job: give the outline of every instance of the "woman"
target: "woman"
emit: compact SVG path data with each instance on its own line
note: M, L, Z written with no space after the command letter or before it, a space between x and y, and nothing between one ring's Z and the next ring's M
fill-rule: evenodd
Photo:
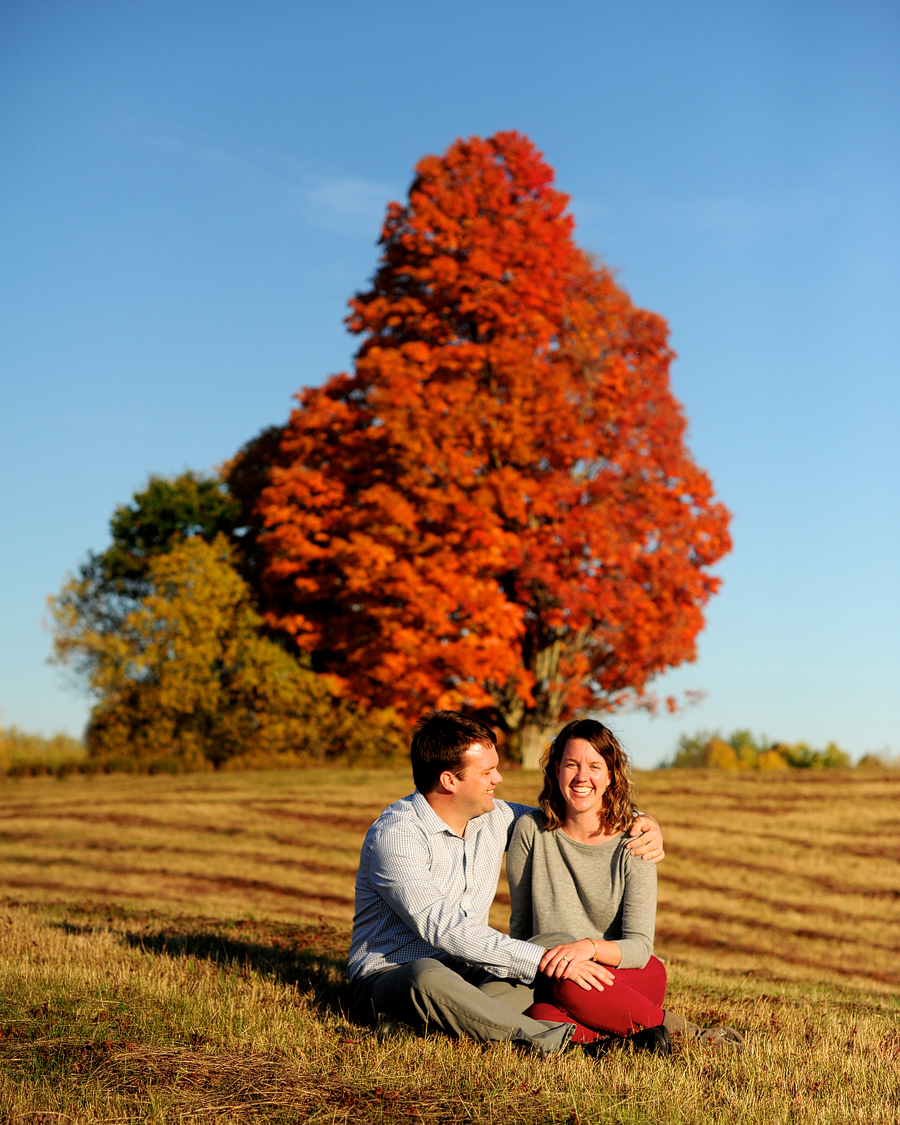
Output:
M644 1029L666 1028L646 1044L664 1050L671 1035L684 1035L722 1045L741 1046L741 1036L731 1028L701 1029L662 1007L666 988L666 968L652 953L656 910L656 866L632 857L625 846L635 812L626 756L610 731L596 720L584 719L569 723L556 737L544 761L544 782L537 810L519 819L508 851L507 870L511 894L511 936L525 940L541 932L562 931L583 937L560 948L537 989L537 1001L526 1013L539 1020L568 1020L576 1024L574 1042L589 1043L605 1035L630 1036ZM616 970L614 984L605 988L587 990L566 977L571 965L592 959Z

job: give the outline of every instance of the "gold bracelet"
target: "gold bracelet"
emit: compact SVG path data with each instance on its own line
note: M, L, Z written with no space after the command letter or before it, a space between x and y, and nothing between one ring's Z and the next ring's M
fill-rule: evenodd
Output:
M595 940L590 938L588 940L590 941L594 949L594 955L590 960L597 962L599 957L599 951Z

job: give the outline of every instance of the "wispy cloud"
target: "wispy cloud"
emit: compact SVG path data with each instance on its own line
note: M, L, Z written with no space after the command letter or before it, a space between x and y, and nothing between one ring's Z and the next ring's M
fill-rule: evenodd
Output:
M310 220L336 230L358 229L361 225L370 230L380 225L388 200L396 197L397 193L391 185L359 178L330 176L319 178L317 183L313 182L304 190L304 208Z
M388 201L403 195L396 185L355 176L344 176L311 171L303 161L289 154L261 149L231 150L209 139L175 132L153 133L141 129L140 144L196 164L218 167L244 189L257 196L261 206L281 208L307 224L353 236L366 235L374 237L379 231Z

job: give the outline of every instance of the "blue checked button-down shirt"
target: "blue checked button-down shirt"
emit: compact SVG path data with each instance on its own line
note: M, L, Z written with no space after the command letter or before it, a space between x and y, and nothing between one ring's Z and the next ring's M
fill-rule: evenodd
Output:
M452 958L482 966L496 977L533 981L545 949L500 933L488 926L488 912L495 894L503 857L515 822L529 807L495 800L494 809L469 821L463 837L458 836L432 809L418 790L388 807L367 833L362 849L356 884L355 913L348 971L351 980L427 957L445 961Z

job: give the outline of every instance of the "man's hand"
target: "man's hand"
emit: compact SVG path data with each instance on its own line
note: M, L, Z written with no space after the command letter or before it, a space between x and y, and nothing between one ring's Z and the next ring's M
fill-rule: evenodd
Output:
M657 863L665 858L662 833L659 825L655 818L645 814L636 818L629 832L630 839L625 845L632 855L640 858L645 861Z
M559 945L547 950L540 963L540 971L552 978L564 978L572 981L585 990L603 991L606 985L611 985L615 978L611 968L593 961L594 945L587 938L580 941Z

